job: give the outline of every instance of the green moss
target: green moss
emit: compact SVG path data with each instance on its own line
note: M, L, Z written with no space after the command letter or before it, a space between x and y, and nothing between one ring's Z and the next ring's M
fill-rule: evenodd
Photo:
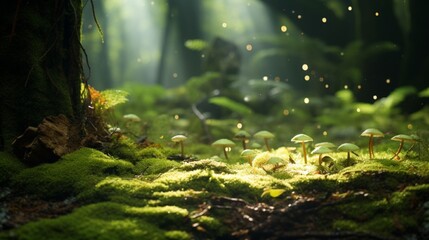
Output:
M203 229L204 232L211 236L211 238L218 238L226 234L227 232L227 228L222 223L222 222L215 218L210 216L200 216L200 217L192 219L192 222L199 227Z
M336 220L334 221L332 226L334 230L343 231L356 231L356 230L359 226L359 224L354 221L349 220L345 220L341 219L342 220Z
M13 155L9 153L4 152L0 152L0 186L5 186L9 184L11 180L10 179L21 171L25 168L25 165L17 158Z
M201 160L184 163L180 167L181 170L188 171L200 169L204 169L211 170L217 173L230 173L232 172L228 165L222 162L220 162L210 159L205 159Z
M190 239L190 237L183 231L189 227L188 212L187 210L172 206L160 207L133 207L121 204L106 202L86 206L78 209L72 213L55 219L42 220L30 223L10 232L14 239L30 239L34 240L41 239L145 239Z
M115 141L106 149L106 153L115 157L122 159L127 160L133 163L136 163L140 158L139 154L138 153L138 149L136 144L132 139L125 137L121 137Z
M153 174L157 174L165 172L175 167L179 167L180 163L174 161L161 158L162 159L156 158L148 158L140 160L136 163L135 170L136 173L141 174L148 175Z
M94 198L104 200L108 200L118 202L128 203L137 202L132 199L138 199L137 205L147 204L147 200L152 198L152 194L157 191L163 191L169 189L165 184L146 181L141 180L136 178L132 179L125 179L118 177L107 177L98 183L95 188L87 198L93 197Z
M166 157L163 152L162 149L154 147L146 147L148 148L144 148L140 150L139 150L138 154L140 158L154 158L165 159Z
M45 164L32 168L25 169L13 178L13 186L23 192L37 195L44 198L60 198L60 199L79 194L94 188L96 184L106 176L111 175L131 175L133 168L131 163L125 161L112 158L96 150L87 148L83 148L65 156L57 162L52 164Z

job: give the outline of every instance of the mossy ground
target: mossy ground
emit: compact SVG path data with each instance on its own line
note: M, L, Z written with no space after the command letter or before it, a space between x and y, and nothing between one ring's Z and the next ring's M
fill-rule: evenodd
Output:
M202 239L255 239L266 238L281 239L288 236L303 237L310 232L315 239L319 233L325 237L346 236L350 239L369 238L376 236L388 239L400 238L423 239L429 235L429 159L420 159L415 156L403 157L402 161L390 160L391 152L387 151L376 153L376 159L369 160L364 149L360 151L351 166L344 164L345 153L336 153L329 155L338 163L333 166L317 167L317 156L312 156L307 165L302 165L299 153L292 154L296 162L271 172L250 166L247 161L232 152L229 161L211 155L222 153L212 149L190 161L175 161L166 159L171 155L177 153L177 149L154 147L140 149L128 141L115 146L106 154L93 149L84 148L65 156L56 163L27 168L9 154L1 153L1 187L10 190L0 195L2 202L0 214L2 226L0 239ZM58 202L73 204L74 210L53 216L43 216L23 224L5 227L8 216L19 213L11 212L8 203L21 196L29 196L49 203ZM281 189L285 190L278 198L260 196L265 189Z

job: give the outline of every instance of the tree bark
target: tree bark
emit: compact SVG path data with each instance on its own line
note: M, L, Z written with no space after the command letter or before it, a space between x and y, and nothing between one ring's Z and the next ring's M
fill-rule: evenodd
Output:
M0 150L10 150L12 140L22 133L29 126L37 126L46 116L64 114L70 119L79 118L82 113L80 94L80 88L82 72L81 61L81 47L80 43L82 4L81 0L58 1L54 0L34 1L17 0L3 2L0 11L0 18L2 23L0 27L0 108Z

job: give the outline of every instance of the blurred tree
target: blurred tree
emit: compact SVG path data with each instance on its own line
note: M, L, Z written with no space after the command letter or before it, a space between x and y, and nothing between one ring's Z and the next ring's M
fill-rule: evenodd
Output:
M16 0L3 2L0 11L0 18L2 23L0 27L0 63L1 67L0 74L1 81L0 86L0 134L1 144L0 149L10 149L12 139L18 136L29 126L36 126L48 115L64 114L72 118L79 118L81 111L80 93L81 81L81 59L80 30L82 6L81 0L59 1L54 0L38 1L26 1Z
M200 22L201 2L200 0L190 0L184 1L168 0L168 12L166 16L166 24L163 35L160 62L158 72L158 78L157 83L166 86L177 86L184 83L188 78L201 74L201 55L197 52L189 49L185 47L185 42L190 39L198 39L202 38L201 26ZM172 66L167 62L168 58L175 59L174 56L178 57L187 63L182 66L186 69L181 69L182 74L181 81L177 82L171 81L171 78L165 74L169 73L168 68ZM170 40L174 39L173 42Z

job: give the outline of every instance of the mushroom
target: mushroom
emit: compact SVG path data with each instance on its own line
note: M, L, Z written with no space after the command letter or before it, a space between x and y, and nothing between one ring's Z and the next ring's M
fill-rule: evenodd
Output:
M384 134L380 131L378 129L370 128L368 129L367 129L363 132L362 132L361 136L367 136L370 138L369 141L369 151L370 159L373 159L374 157L374 152L373 148L374 142L373 138L376 137L384 137Z
M301 143L303 151L304 161L306 165L307 163L307 155L305 145L306 142L313 141L313 139L307 135L303 134L299 134L295 136L290 140L293 142L297 143Z
M131 122L140 122L141 120L137 115L133 114L125 114L127 115L123 115L123 117L126 121Z
M212 143L212 146L219 147L221 147L222 148L226 159L228 160L228 157L226 148L235 146L235 143L228 139L220 139Z
M247 146L246 148L246 140L247 142L250 137L250 135L247 131L243 130L238 131L234 136L234 139L242 141L242 144L243 150L246 150Z
M242 151L240 157L241 155L241 157L246 159L250 165L252 165L252 161L255 156L257 155L257 151L252 149L246 149Z
M266 147L267 149L267 151L271 151L271 148L269 147L268 140L274 138L275 136L275 135L268 131L262 130L264 131L260 131L254 134L254 137L257 138L263 139Z
M411 142L413 143L417 141L412 137L408 135L403 134L399 134L391 138L391 140L396 141L400 141L400 144L397 150L394 155L391 159L395 159L398 160L400 159L399 155L403 147L405 141L406 142Z
M317 147L321 146L326 147L331 149L335 149L336 147L336 145L330 142L321 142L316 144L315 143L315 147Z
M318 162L320 166L322 163L322 154L326 153L330 153L334 151L333 150L325 146L320 146L320 145L316 147L311 153L312 154L319 154Z
M340 145L337 149L338 151L343 152L347 152L347 161L350 161L350 152L352 152L357 150L360 148L356 145L351 143L344 143Z
M187 137L183 135L176 135L172 137L171 140L176 143L179 143L181 148L181 156L183 160L184 157L184 146L183 142L187 139Z
M123 119L127 122L126 125L128 127L130 127L130 124L133 123L140 122L141 120L137 115L133 114L125 114L127 115L123 115Z

